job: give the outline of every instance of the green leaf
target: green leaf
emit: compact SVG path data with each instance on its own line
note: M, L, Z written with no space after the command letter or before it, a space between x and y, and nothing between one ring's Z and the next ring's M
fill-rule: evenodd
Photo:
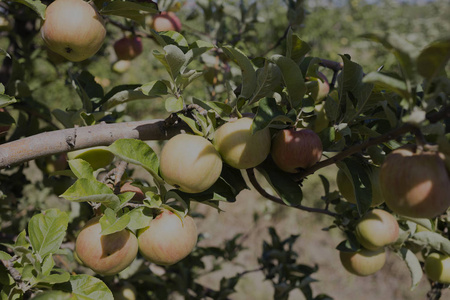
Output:
M68 160L68 163L71 170L77 178L85 178L91 180L96 180L95 176L93 174L94 171L92 167L89 163L82 159L71 159L73 160Z
M385 90L388 92L392 91L400 95L405 98L408 98L410 95L407 88L406 83L403 81L388 75L389 74L385 74L378 72L372 72L366 75L365 75L363 79L363 83L372 83L376 85L380 88Z
M12 256L9 254L3 251L0 251L0 260L8 260L12 259Z
M280 70L277 65L266 60L263 68L261 68L256 71L257 81L257 86L255 91L248 104L252 104L265 97L271 97L276 89L279 89L282 81L282 75Z
M241 68L242 76L242 86L239 98L249 99L252 95L257 87L256 72L249 58L241 51L231 46L224 46L222 48L225 54L237 64Z
M182 50L178 47L174 45L168 45L163 48L164 52L163 54L157 50L153 50L153 55L162 63L173 80L180 74L181 67L185 64L186 58Z
M142 85L142 86L138 89L141 90L144 95L152 97L159 97L163 95L167 95L168 93L168 82L164 80L155 80Z
M165 101L165 108L167 112L177 112L183 109L184 105L183 98L181 97L167 97Z
M275 99L271 98L263 98L259 103L258 109L255 117L253 123L252 128L253 132L263 129L268 126L273 122L278 121L278 122L295 123L296 117L295 111L292 110L286 115L284 111L277 104Z
M103 235L107 235L124 230L127 226L130 221L130 215L126 214L122 215L121 217L117 218L115 212L111 209L107 208L104 213L104 214L100 219L99 221L102 229L101 234Z
M69 219L67 213L59 211L59 209L50 209L33 216L28 223L28 230L30 242L35 253L39 254L41 258L42 258L51 253L55 253L59 248L64 238L68 224Z
M39 0L12 0L12 2L15 2L20 3L27 6L33 10L38 14L41 19L45 19L45 13L47 6L44 4Z
M303 59L306 54L311 50L311 47L307 43L300 39L300 38L297 34L293 33L292 28L289 28L286 43L287 50L286 57L292 59L295 63L299 64Z
M112 15L119 16L134 20L142 26L145 27L145 16L151 14L155 14L159 13L156 3L150 2L143 2L117 1L106 2L106 4L98 11L103 15Z
M44 276L39 276L37 277L37 281L40 283L52 284L56 284L68 282L70 279L70 273L68 272L63 272L60 274L57 273Z
M430 79L437 76L443 72L447 64L450 59L450 39L443 39L434 42L425 47L417 57L417 67L419 74L426 78L426 79Z
M126 214L129 215L130 221L128 224L129 229L134 231L145 227L149 225L150 222L153 218L153 214L152 210L146 207L140 207L133 209Z
M299 185L286 173L280 170L272 163L265 161L262 165L257 168L265 178L284 203L289 206L293 206L300 205L303 197L302 191Z
M156 154L152 148L147 144L141 140L131 139L119 139L109 146L109 150L121 159L127 162L137 165L141 166L149 172L153 176L156 181L162 182L162 179L158 176L159 166L159 160Z
M416 64L417 50L414 46L404 39L398 35L391 32L388 32L383 34L371 33L366 34L362 35L362 37L379 43L383 45L386 49L393 53L399 63L400 67L402 68L403 74L407 79L409 81L414 85L417 81L417 75L416 70L417 66Z
M368 170L362 165L358 162L352 159L344 159L343 161L335 163L337 166L345 172L345 173L352 182L356 199L358 211L361 216L365 214L371 206L372 198L372 185L368 174Z
M76 300L75 296L74 298L70 293L62 292L64 291L59 291L53 290L55 291L48 291L40 293L38 293L34 298L33 296L32 300Z
M403 259L407 266L410 272L411 278L411 290L415 289L418 285L419 284L421 279L422 279L423 273L421 265L416 255L410 250L406 248L401 248L399 252L397 254Z
M162 87L163 83L159 84L158 82L156 89L147 91L150 94L146 94L140 89L142 88L138 88L131 90L122 90L113 95L104 102L102 106L104 110L108 110L118 105L132 101L137 100L153 99L161 96L167 94L167 88L164 92L164 88ZM158 94L161 90L162 94Z
M303 76L299 66L291 59L287 57L280 55L274 55L269 59L272 61L280 68L282 75L284 83L287 89L291 108L298 110L300 107L303 98L306 92L306 87Z
M412 239L417 243L423 245L428 245L430 246L437 251L450 256L450 241L438 233L426 231L422 231L422 232L415 233L411 238Z
M0 108L5 107L11 104L16 103L19 101L15 98L8 95L2 94L0 94Z
M114 193L107 185L96 180L92 180L85 178L80 178L61 195L59 196L67 200L77 202L84 202L89 201L101 203L112 207L116 207L120 205L120 199Z
M203 136L203 132L199 130L199 126L197 124L195 120L182 114L183 113L178 113L177 116L188 125L193 132L194 134L198 135Z
M115 300L112 293L104 282L97 278L87 275L83 274L81 275L74 275L70 277L70 282L72 289L71 293L78 299L82 299L100 300L98 299L107 300Z
M178 32L174 31L170 31L156 32L155 30L151 30L152 35L153 35L158 43L162 46L170 45L174 45L181 49L185 54L189 50L189 45L187 41L183 35Z

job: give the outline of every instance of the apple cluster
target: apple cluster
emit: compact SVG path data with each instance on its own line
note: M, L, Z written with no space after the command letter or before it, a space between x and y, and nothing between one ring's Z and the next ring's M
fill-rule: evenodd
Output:
M174 264L181 260L191 253L197 242L197 229L194 221L191 217L187 215L182 219L170 210L162 209L149 223L146 227L138 230L136 234L130 230L126 229L106 235L102 235L102 228L100 222L100 216L95 217L88 221L77 236L75 247L75 255L78 261L98 274L105 276L114 275L122 271L130 265L135 259L139 252L144 258L153 263L166 266Z
M216 131L212 142L202 137L188 134L179 134L172 138L166 143L161 152L160 167L161 176L169 184L187 193L200 193L210 188L220 176L223 162L236 169L246 169L258 166L271 154L273 160L280 170L290 173L295 173L304 168L308 168L320 160L322 153L322 142L316 133L309 129L296 129L292 128L280 130L273 139L269 127L253 132L252 127L253 119L249 117L242 117L228 122L219 127Z

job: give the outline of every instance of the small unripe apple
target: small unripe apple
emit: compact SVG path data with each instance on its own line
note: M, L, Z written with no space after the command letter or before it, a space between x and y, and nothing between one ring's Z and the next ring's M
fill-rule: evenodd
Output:
M307 168L313 165L319 161L322 155L323 148L322 143L318 135L313 131L309 129L300 129L290 128L279 131L272 142L271 155L276 165L283 171L291 173L297 173L299 168Z
M160 214L150 221L149 226L138 230L137 234L139 243L139 250L143 257L152 262L159 265L171 265L176 263L184 258L191 253L197 242L197 229L194 220L189 215L185 216L183 221L175 214L168 210L163 210Z
M384 266L386 259L386 253L384 248L383 248L373 251L365 249L355 252L348 252L340 251L340 260L345 269L349 272L355 275L360 276L366 276L371 275L377 272Z
M388 212L380 209L373 209L365 214L359 221L355 229L356 238L363 247L369 250L376 250L395 242L399 236L399 226L396 219Z
M112 162L114 158L114 154L105 147L99 146L98 147L94 147L83 149L72 151L67 153L67 157L69 160L74 159L82 159L86 161L91 164L92 168L95 170L105 167Z
M175 31L180 32L181 30L181 22L179 18L177 17L175 13L170 11L168 12L163 11L158 15L154 16L151 21L150 26L152 28L156 31L158 32L167 31Z
M425 260L425 272L428 278L432 280L432 281L436 281L445 284L450 284L450 257L439 253L430 253Z
M199 193L204 191L211 187L218 179L222 170L222 161L219 154L211 143L206 139L200 136L188 134L178 134L170 139L164 146L161 152L160 163L160 169L161 175L167 183L187 193Z
M450 197L448 193L448 188L450 185L450 179L443 160L441 154L437 152L427 152L415 153L414 149L407 147L403 147L393 151L387 155L385 160L380 169L380 187L387 206L393 211L398 214L415 218L433 218L445 212L450 205Z
M141 37L135 36L131 36L129 37L124 37L116 41L113 46L115 52L118 59L121 60L131 60L133 59L142 53L143 49Z
M97 273L103 275L113 275L119 273L131 264L136 257L138 250L138 242L136 236L130 231L126 229L107 235L101 235L101 226L99 221L100 215L88 221L81 231L76 239L75 250L80 260L88 267Z
M255 167L262 163L267 157L270 151L271 139L270 131L268 127L261 130L257 131L252 134L252 128L253 119L248 117L244 117L239 119L233 120L226 123L221 126L216 130L213 142L217 150L226 164L238 169L246 169Z
M352 182L343 170L339 169L336 176L336 181L338 189L341 194L347 201L351 203L356 204L356 200L353 183ZM380 204L384 203L384 199L381 192L379 181L379 167L372 167L370 172L369 177L371 181L372 194L372 198L371 207L375 207L380 205Z
M327 115L325 110L324 103L323 103L315 105L315 110L316 118L313 124L312 129L316 132L320 132L326 128L328 128L330 121Z
M114 62L112 66L112 70L117 73L121 74L125 72L130 69L131 65L131 62L128 60L119 60L115 62Z
M56 0L49 5L46 10L44 22L41 29L41 35L48 48L69 60L75 62L79 62L91 57L99 50L102 45L106 35L106 30L103 19L93 6L82 0Z

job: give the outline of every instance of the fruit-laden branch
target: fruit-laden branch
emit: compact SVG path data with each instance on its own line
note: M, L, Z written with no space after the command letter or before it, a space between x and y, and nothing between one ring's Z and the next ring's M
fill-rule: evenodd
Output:
M421 134L417 126L413 124L408 123L401 126L375 138L370 139L360 144L348 148L334 156L330 158L317 163L311 167L307 169L303 170L293 176L295 181L300 181L320 169L333 164L346 158L352 155L363 151L369 147L387 142L409 132L415 132L419 131L418 134ZM450 117L450 105L438 112L433 113L427 116L427 120L431 123L435 123L443 119Z
M274 202L288 206L283 201L283 200L279 198L268 193L259 183L256 178L253 167L249 169L246 169L246 170L249 180L256 190L264 197ZM289 206L295 208L309 212L320 213L328 215L333 217L337 216L337 214L333 212L326 209L322 209L309 207L301 205L296 205L292 206Z
M0 169L50 155L81 149L97 146L107 146L119 139L127 138L131 139L150 140L166 140L183 131L190 131L188 126L184 123L180 122L173 124L164 120L153 120L107 124L101 124L90 126L73 128L46 132L0 145Z

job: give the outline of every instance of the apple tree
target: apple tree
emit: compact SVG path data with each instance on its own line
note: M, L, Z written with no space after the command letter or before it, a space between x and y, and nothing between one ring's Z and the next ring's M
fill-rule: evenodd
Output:
M307 13L304 0L281 1L282 14L263 9L271 1L189 1L55 0L11 0L0 3L0 188L0 299L166 299L176 294L187 299L229 299L240 280L250 273L259 272L273 285L273 299L288 299L293 290L302 293L306 299L333 299L326 294L313 292L314 276L320 266L303 262L293 247L300 235L282 238L274 227L267 228L271 240L263 242L257 269L222 278L216 289L204 285L196 279L219 269L224 262L232 262L244 248L240 233L217 247L204 246L196 225L202 221L195 204L208 205L220 213L223 202L234 203L242 191L251 189L267 200L291 208L294 213L310 212L323 215L328 219L327 230L341 231L346 238L336 246L343 268L356 276L371 276L384 266L387 254L396 254L410 271L412 289L425 277L430 281L429 299L438 299L450 283L449 196L450 176L450 82L449 78L450 38L441 38L418 48L393 32L366 32L358 38L385 48L385 55L397 61L393 69L364 68L348 54L340 52L338 61L312 55L314 47L300 35ZM324 189L316 194L316 206L303 204L303 187L314 173L333 164L339 169L332 177L319 175ZM138 102L155 117L132 118L126 107ZM127 77L131 69L140 67L141 77ZM115 78L113 87L105 78L105 72ZM337 190L331 187L330 181L337 181ZM137 178L138 169L146 175ZM51 194L57 201L47 201ZM139 66L132 63L141 58Z

